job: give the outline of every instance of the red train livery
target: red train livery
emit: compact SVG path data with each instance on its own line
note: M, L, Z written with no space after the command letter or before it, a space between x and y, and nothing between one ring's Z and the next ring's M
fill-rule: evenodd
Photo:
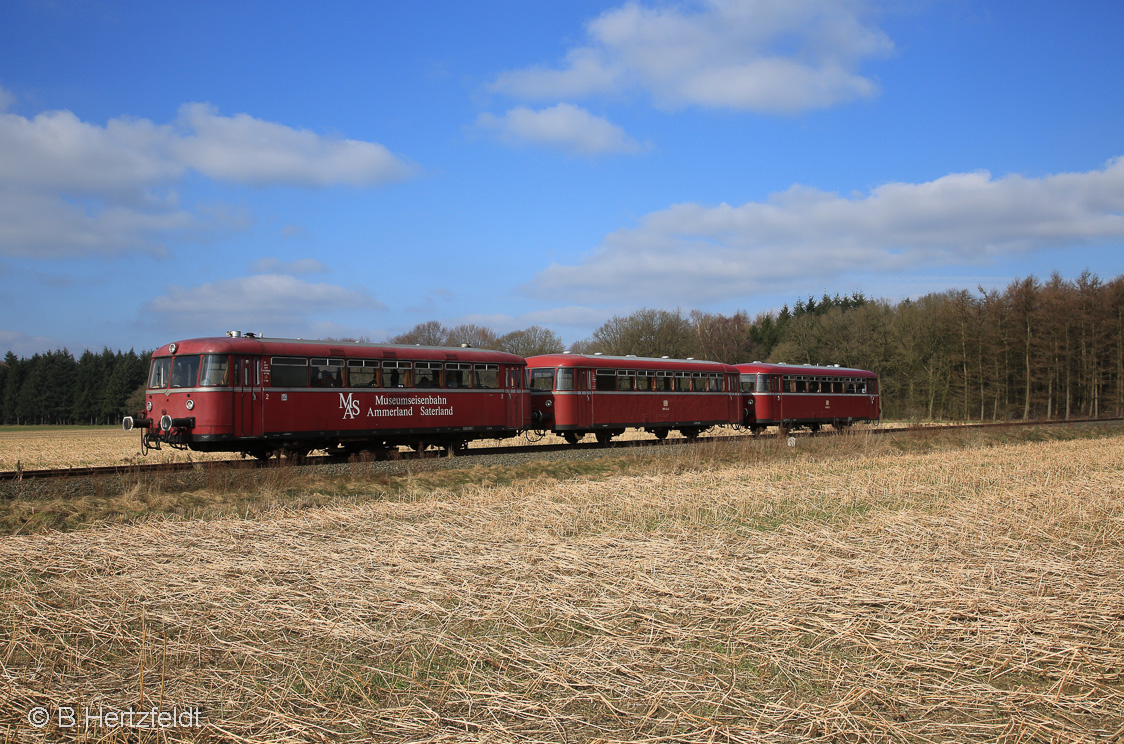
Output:
M816 430L826 423L838 428L881 417L877 377L873 372L847 368L754 363L734 366L710 361L554 353L525 359L508 353L463 347L447 348L259 338L256 334L229 332L226 337L191 339L163 346L153 354L146 394L146 412L124 420L125 429L143 429L142 449L167 445L205 451L239 452L264 459L275 455L300 458L316 448L338 455L362 452L384 454L397 447L462 449L470 440L511 437L531 429L553 431L573 443L592 433L603 444L630 428L641 428L663 440L674 429L691 439L712 426L744 426L756 432L770 426Z
M397 445L459 449L472 439L510 437L530 428L530 412L524 381L525 359L508 353L467 348L441 348L316 341L262 339L253 334L230 332L227 337L192 339L164 346L154 351L146 394L146 413L136 419L126 418L125 428L145 428L144 445L158 447L163 443L200 450L241 452L264 459L275 454L301 457L316 448L338 453L386 450Z
M533 423L535 428L552 430L573 443L592 432L602 444L631 427L642 428L662 439L673 429L692 439L710 426L738 424L742 400L738 385L738 370L730 365L705 361L571 354L553 354L527 358Z
M755 432L770 426L792 429L806 428L814 432L826 423L840 430L860 421L874 421L880 419L880 401L877 376L870 371L829 366L754 363L738 365L744 397L743 424Z

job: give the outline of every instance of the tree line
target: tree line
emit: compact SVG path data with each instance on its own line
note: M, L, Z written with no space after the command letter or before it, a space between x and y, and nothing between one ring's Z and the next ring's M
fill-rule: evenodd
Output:
M450 327L431 320L386 340L391 343L500 349L525 357L562 351L679 358L693 357L734 363L761 361L867 368L880 376L884 415L890 418L984 420L1124 416L1124 276L1106 282L1087 271L1073 281L1055 274L1044 283L1032 277L1014 281L1003 290L951 290L895 303L862 295L809 297L775 312L722 314L645 309L609 319L588 338L566 346L556 332L537 326L500 335L488 327L470 324ZM143 385L150 354L85 351L77 361L66 349L18 360L10 351L0 366L0 423L114 423L143 406Z
M135 413L143 408L143 386L149 365L150 353L112 351L106 348L100 354L87 350L77 359L66 349L36 354L29 358L18 358L9 350L0 364L0 424L118 424L124 415Z

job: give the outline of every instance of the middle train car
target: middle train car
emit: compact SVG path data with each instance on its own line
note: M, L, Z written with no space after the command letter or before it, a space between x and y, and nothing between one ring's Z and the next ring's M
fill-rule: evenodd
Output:
M739 373L736 367L722 363L687 359L651 358L572 354L563 353L531 357L527 359L533 427L553 431L573 444L592 432L602 444L629 428L642 428L661 439L674 429L691 439L714 425L737 425L742 421Z

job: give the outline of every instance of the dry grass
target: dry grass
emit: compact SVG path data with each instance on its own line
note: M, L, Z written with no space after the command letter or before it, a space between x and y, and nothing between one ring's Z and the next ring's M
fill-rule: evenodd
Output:
M125 465L140 462L188 462L209 459L227 459L229 454L212 454L165 449L142 456L140 448L141 439L138 431L126 432L120 427L24 427L0 426L0 470L9 471L17 470L17 461L24 470L79 467Z
M1093 742L1124 737L1124 438L1113 438L931 452L823 457L816 452L738 465L697 462L602 480L546 481L436 492L420 484L401 501L279 513L253 520L148 523L0 539L0 728L10 741L726 741ZM204 707L204 728L143 732L136 740L110 729L30 729L26 718L32 706Z
M27 427L0 426L0 471L15 471L18 462L23 469L44 469L97 466L108 466L139 463L190 462L238 457L229 453L203 453L165 448L142 456L139 431L124 432L121 427ZM549 432L540 439L537 433L501 440L484 439L471 443L469 447L522 446L530 442L545 444L562 444L566 440ZM642 430L630 429L614 440L653 439L652 435ZM707 436L737 435L745 432L727 427L716 427L708 432ZM678 431L668 435L672 439L682 438ZM593 442L593 436L587 436L584 441Z

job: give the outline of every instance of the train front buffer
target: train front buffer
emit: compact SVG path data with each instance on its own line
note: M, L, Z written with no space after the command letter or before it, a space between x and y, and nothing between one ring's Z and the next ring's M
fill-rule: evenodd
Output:
M193 431L195 424L195 416L175 417L165 413L156 421L149 414L136 417L125 416L122 422L123 430L128 431L135 429L141 430L141 450L144 455L151 449L160 450L163 443L175 448L187 448L193 440Z

